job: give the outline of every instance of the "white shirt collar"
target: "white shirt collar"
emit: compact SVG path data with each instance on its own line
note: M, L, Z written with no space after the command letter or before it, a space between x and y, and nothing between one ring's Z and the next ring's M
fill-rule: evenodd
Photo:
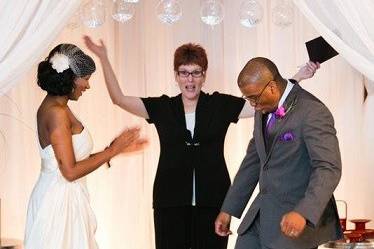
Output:
M287 81L287 85L280 99L278 104L278 108L282 106L285 101L287 97L291 91L294 85L295 84L291 83L288 79Z

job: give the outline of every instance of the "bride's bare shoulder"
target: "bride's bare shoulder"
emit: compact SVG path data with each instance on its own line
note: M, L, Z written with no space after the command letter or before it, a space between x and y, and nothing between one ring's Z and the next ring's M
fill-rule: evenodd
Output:
M64 106L52 103L47 103L43 102L39 107L37 113L37 120L38 124L44 124L45 126L49 126L55 124L63 124L70 123L69 115L67 106Z

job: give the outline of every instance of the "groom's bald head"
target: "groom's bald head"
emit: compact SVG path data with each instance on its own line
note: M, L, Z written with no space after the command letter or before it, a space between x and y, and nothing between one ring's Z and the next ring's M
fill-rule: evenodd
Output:
M269 80L273 80L277 81L282 78L279 73L278 69L274 63L270 60L266 58L262 57L256 57L247 62L247 63L241 71L238 77L237 84L241 88L247 84L266 84Z

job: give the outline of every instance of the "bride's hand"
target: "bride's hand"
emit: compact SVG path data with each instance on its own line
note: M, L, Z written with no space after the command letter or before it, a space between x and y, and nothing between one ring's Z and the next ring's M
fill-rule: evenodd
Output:
M83 38L86 46L87 46L88 49L101 59L107 57L107 50L105 45L103 41L100 38L100 44L94 43L90 37L86 35Z
M145 138L140 138L140 128L138 127L135 127L124 130L119 136L113 140L109 147L114 153L114 155L116 155L122 153L126 153L138 151L144 148L148 142Z
M137 139L123 148L122 153L130 153L140 151L144 149L148 144L148 140L144 138L139 138Z

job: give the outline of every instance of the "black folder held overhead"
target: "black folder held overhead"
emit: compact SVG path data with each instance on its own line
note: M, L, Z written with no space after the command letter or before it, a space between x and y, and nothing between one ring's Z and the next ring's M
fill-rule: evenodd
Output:
M322 63L339 54L335 51L333 47L331 47L321 36L306 42L306 46L308 53L310 61Z

